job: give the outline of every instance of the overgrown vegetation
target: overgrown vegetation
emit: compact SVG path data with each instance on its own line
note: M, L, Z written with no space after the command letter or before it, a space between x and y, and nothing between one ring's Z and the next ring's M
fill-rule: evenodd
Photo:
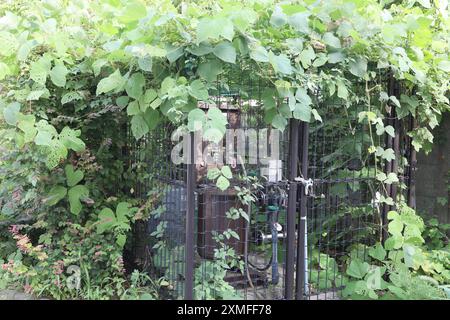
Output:
M348 279L345 294L353 298L444 298L440 286L449 284L448 241L440 244L431 228L425 234L432 248L425 248L422 236L423 222L398 200L384 197L384 185L400 182L395 173L383 174L382 166L396 158L392 148L382 148L382 136L395 134L394 127L385 124L385 111L395 104L399 119L412 114L418 126L409 133L417 150L430 149L434 138L429 130L437 126L443 112L450 110L448 96L450 63L448 57L449 20L446 1L378 1L344 0L322 1L192 1L58 0L26 1L17 0L0 3L0 188L1 258L0 288L20 285L28 292L60 299L158 298L160 289L170 285L163 279L153 279L143 274L124 269L123 253L129 244L132 223L148 215L146 203L135 197L134 182L142 176L122 158L127 141L126 131L128 127L138 141L166 120L186 130L204 129L205 139L219 142L227 125L222 114L213 108L206 113L197 107L197 101L211 99L225 83L217 82L218 76L236 67L244 74L259 80L267 87L263 97L266 123L283 131L291 117L304 121L322 121L320 105L339 104L341 113L366 125L365 142L357 152L368 170L374 170L381 196L377 203L397 203L399 211L390 213L389 232L392 236L383 246L379 244L370 250L371 264L352 258L341 271ZM391 72L405 89L401 97L389 96L378 81L380 73ZM224 170L207 174L223 190L229 186L230 172ZM221 284L227 298L230 289L223 280L223 267L210 281ZM81 274L79 287L73 276ZM71 264L79 268L70 271Z

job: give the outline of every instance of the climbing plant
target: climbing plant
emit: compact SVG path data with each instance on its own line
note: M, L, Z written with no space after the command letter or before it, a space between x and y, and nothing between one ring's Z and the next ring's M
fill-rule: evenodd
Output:
M63 245L71 262L76 261L76 249L67 242L86 237L86 248L78 252L95 258L99 272L106 265L115 265L114 275L121 277L121 250L125 246L132 216L141 204L133 197L132 172L120 159L126 139L121 133L129 129L136 140L141 140L165 120L191 131L203 129L205 138L215 143L225 134L226 120L218 109L211 108L207 113L197 107L198 101L213 101L214 95L228 85L219 77L233 69L259 80L266 89L262 98L266 125L284 130L291 118L305 122L322 121L324 103L339 105L342 111L368 127L369 143L360 151L373 157L376 176L381 185L399 182L395 174L384 175L376 170L396 157L392 149L383 149L380 137L385 134L395 135L395 128L385 124L385 112L395 105L399 119L411 115L416 119L416 126L410 134L415 150L429 150L434 138L430 130L437 126L443 112L450 110L448 96L450 63L448 59L449 21L446 0L377 1L373 0L293 1L249 0L191 1L96 0L92 1L38 0L30 1L16 0L0 3L0 151L0 191L1 219L14 219L23 214L35 220L32 229L39 232L38 241L57 256L56 245ZM404 89L400 97L388 94L379 81L379 74L391 73ZM222 190L228 187L231 173L225 169L209 173ZM112 240L107 252L92 249L88 246L105 245L99 237L108 233ZM364 107L357 113L355 106Z

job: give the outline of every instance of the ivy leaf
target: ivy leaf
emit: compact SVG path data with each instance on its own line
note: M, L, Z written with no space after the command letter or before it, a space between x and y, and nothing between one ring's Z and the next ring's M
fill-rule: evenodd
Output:
M106 231L112 228L112 227L116 222L116 218L113 211L109 208L105 208L100 211L99 216L99 220L97 226L97 233L101 234Z
M89 190L83 185L77 185L69 190L68 194L70 206L70 210L72 214L78 215L81 211L82 207L80 199L85 198L89 196Z
M94 61L92 65L93 73L94 71L94 76L96 76L97 77L100 73L101 69L104 65L108 63L109 62L105 59L99 59L95 61Z
M388 225L388 230L390 234L394 235L401 236L404 226L404 224L399 220L401 219L393 219Z
M220 170L217 168L209 168L207 174L207 178L210 180L214 180L218 178L221 174L221 170Z
M345 55L341 52L333 52L329 54L328 55L328 62L333 64L341 62L345 60Z
M212 52L213 50L213 49L209 44L203 43L201 43L197 46L192 46L186 49L189 52L197 56L203 56Z
M43 85L41 86L45 86L47 76L50 71L51 66L51 62L49 58L45 57L41 57L40 59L36 61L31 64L30 73L30 78L37 83Z
M151 108L149 109L147 109L143 116L148 126L149 130L154 130L157 126L159 122L160 116L159 112L158 111Z
M71 165L66 165L65 170L65 172L67 180L67 185L70 187L72 187L76 185L81 181L83 180L84 176L84 175L83 171L79 170L77 170L75 171L73 166Z
M122 87L125 81L121 74L119 69L116 70L116 71L109 76L100 80L100 81L97 86L96 95L98 95L112 91Z
M338 97L342 99L347 100L348 98L348 91L346 86L344 82L340 80L339 79L336 83L338 89L337 92Z
M133 73L126 83L125 89L128 96L135 99L139 99L142 95L143 93L143 89L145 85L145 79L142 73L138 72L137 73Z
M216 59L212 59L214 60L209 60L199 65L198 69L197 73L198 72L199 76L208 81L208 82L212 82L216 80L218 75L223 72L222 63Z
M312 109L311 111L313 115L315 120L321 122L323 122L322 118L316 109Z
M132 1L123 9L122 14L119 18L122 22L127 23L133 22L139 20L143 18L147 15L147 9L144 4L138 1Z
M220 43L214 48L213 52L217 57L226 62L233 63L235 63L236 57L236 51L232 44L229 42L224 41Z
M200 109L196 108L196 109L191 110L188 115L188 129L192 132L202 129L206 121L206 116L204 111Z
M317 59L313 62L312 66L315 67L319 67L325 65L325 64L328 60L328 56L325 54L322 53L318 55Z
M0 44L1 42L0 51L0 55L7 56L9 56L13 54L17 48L19 44L15 36L9 32L5 31L0 31Z
M194 80L189 87L189 93L190 95L198 100L207 100L209 96L208 91L202 81L197 79L198 80Z
M309 105L313 102L312 101L305 88L298 88L296 92L295 97L298 102L303 105Z
M381 157L389 162L395 159L395 153L393 149L391 148L387 148L389 149L384 150L382 154L381 153Z
M129 203L125 202L120 202L117 206L116 211L116 215L118 223L119 222L125 223L129 221L128 215L130 214L130 209L131 205Z
M341 48L341 44L339 39L330 32L328 32L324 34L322 40L325 44L329 46L338 49L336 48Z
M118 234L116 238L116 242L119 247L123 248L126 243L126 235L122 234Z
M53 137L51 133L47 131L38 131L38 132L34 140L36 145L41 146L50 146L52 141Z
M277 116L276 114L272 120L272 126L277 129L281 131L285 131L284 130L287 124L287 119L279 114L277 114Z
M381 244L382 243L378 243L375 245L376 246L369 249L369 255L375 259L382 261L385 259L386 255L386 251Z
M206 129L203 135L206 140L211 141L215 143L219 143L222 139L224 134L221 130L215 127L210 127Z
M217 180L216 185L221 191L225 191L230 185L230 183L228 179L223 176L220 176Z
M83 98L82 97L78 92L69 92L65 94L64 94L61 99L61 104L63 105L71 102L75 100L79 100Z
M60 87L64 87L66 84L66 76L69 72L67 68L65 67L63 63L57 63L52 69L50 72L50 78L53 83L57 86Z
M393 102L395 106L398 106L396 107L401 108L401 105L398 99L396 99L398 98L394 96L390 96L389 99L389 100Z
M311 121L311 117L312 111L310 106L309 105L297 103L293 112L293 114L294 118L305 122L309 122Z
M199 22L197 26L197 42L200 43L209 39L209 38L213 39L217 39L221 36L227 40L232 41L234 34L234 28L232 23L229 19L221 17L216 17L212 18L206 17L207 18L202 18Z
M140 139L144 136L149 132L149 128L147 123L141 114L137 114L132 117L131 124L131 128L133 135L137 141L138 140Z
M62 143L66 148L71 149L76 152L80 152L84 150L85 148L85 144L82 140L78 138L81 134L81 130L73 130L70 128L66 126L67 127L64 127L59 136L59 138Z
M389 125L384 128L385 132L391 136L391 137L395 137L395 131L394 127L393 127L390 125Z
M7 64L6 64L2 62L0 62L0 80L3 80L6 76L10 74L10 69Z
M388 174L386 180L384 181L386 184L390 184L399 182L399 180L396 174L392 172Z
M10 125L15 126L17 123L20 112L21 105L17 102L13 102L8 105L3 111L3 116L6 122Z
M61 186L54 186L49 192L48 196L46 199L46 204L50 206L53 206L60 202L67 194L67 190L65 187Z
M127 115L131 116L136 115L141 113L140 107L138 101L134 100L135 101L130 102L127 107Z
M280 6L276 6L271 16L270 20L270 24L276 27L280 27L286 24L287 22L287 17Z
M229 166L223 166L221 170L222 175L226 177L227 179L231 179L232 178L232 174L231 170Z
M275 71L284 74L290 75L293 71L289 58L284 54L276 55L271 51L269 53L269 60Z
M19 120L17 124L17 126L20 130L24 132L24 143L27 143L33 141L37 133L37 129L35 127L35 119L34 115L24 115L20 114L19 116Z
M267 50L262 46L258 45L254 46L250 49L250 57L254 60L258 62L269 62L269 54Z
M170 45L167 45L166 48L167 53L166 56L170 63L172 63L174 62L183 55L184 50L183 47L178 47Z
M446 60L445 60L438 62L438 68L445 72L450 73L450 61Z
M357 260L352 260L346 271L348 275L358 279L363 279L369 270L370 265L366 262L364 262Z
M310 32L309 25L309 19L310 13L306 12L300 12L294 14L289 17L289 24L297 31L301 33L307 34Z
M138 64L139 68L143 71L150 72L152 71L152 57L150 56L147 56L143 57L139 57L138 60Z
M349 63L349 71L354 75L361 78L362 77L366 74L367 70L367 59L363 57L359 57L355 59L352 59Z
M312 47L310 46L308 46L300 53L299 58L302 65L305 69L309 67L311 65L311 61L316 57L315 53Z

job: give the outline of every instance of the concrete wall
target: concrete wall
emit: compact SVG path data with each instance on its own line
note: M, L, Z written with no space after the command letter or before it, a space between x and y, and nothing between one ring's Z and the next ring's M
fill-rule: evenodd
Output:
M446 113L438 129L433 133L435 136L435 141L432 152L427 155L423 153L419 153L417 157L418 165L418 169L416 173L416 199L418 212L425 217L436 216L443 223L450 223L450 210L449 187L450 179L449 175L450 169L450 113ZM437 199L439 197L447 199L447 203L444 205L438 203Z

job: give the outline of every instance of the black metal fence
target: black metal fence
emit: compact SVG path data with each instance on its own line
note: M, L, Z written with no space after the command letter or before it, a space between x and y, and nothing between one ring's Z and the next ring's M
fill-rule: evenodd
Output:
M279 146L269 145L269 152L279 150L278 161L263 165L249 155L239 158L235 146L231 151L233 177L227 190L222 192L207 176L208 169L223 167L224 143L206 147L213 161L205 164L194 162L195 149L200 147L190 132L183 149L191 163L174 163L170 157L180 137L171 124L162 125L139 143L130 146L130 165L136 173L136 196L146 202L147 214L135 228L134 261L154 276L163 277L170 283L161 294L167 299L338 299L340 290L345 286L345 266L349 256L367 257L366 247L382 240L385 215L391 206L377 206L376 181L373 159L365 152L371 144L367 131L367 125L354 120L363 107L344 108L320 99L319 93L315 104L320 110L323 119L310 124L293 119L278 138ZM206 112L212 105L218 107L227 117L229 129L246 129L246 148L253 148L252 143L265 143L273 131L267 129L264 117L264 85L253 79L218 80L214 103L199 103ZM386 120L395 128L395 137L386 138L385 144L410 162L401 164L394 162L385 168L385 172L400 172L400 183L406 186L388 185L384 196L403 193L410 203L414 202L412 178L415 158L410 139L404 134L415 124L410 120L399 122L393 107Z

